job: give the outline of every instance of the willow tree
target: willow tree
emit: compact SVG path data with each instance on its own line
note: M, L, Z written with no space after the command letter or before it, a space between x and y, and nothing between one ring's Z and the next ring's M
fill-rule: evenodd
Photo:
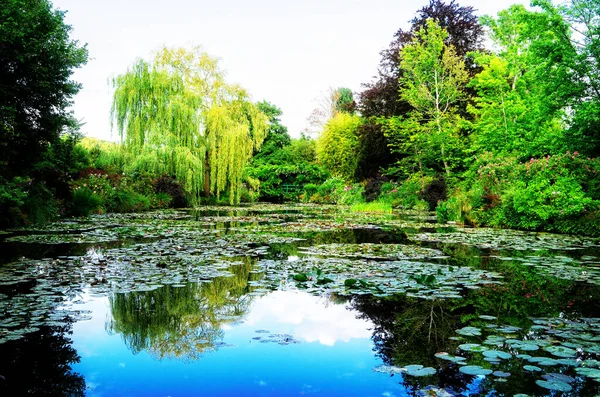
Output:
M127 170L143 170L156 173L167 173L176 177L185 187L195 203L201 195L215 195L218 199L222 193L228 191L231 204L239 201L242 179L242 170L254 151L259 149L268 131L268 119L249 98L245 90L238 86L227 84L217 61L197 47L190 51L180 48L165 48L156 54L152 62L140 59L124 74L113 79L114 93L111 118L119 133L125 150L134 156L134 161L128 165Z

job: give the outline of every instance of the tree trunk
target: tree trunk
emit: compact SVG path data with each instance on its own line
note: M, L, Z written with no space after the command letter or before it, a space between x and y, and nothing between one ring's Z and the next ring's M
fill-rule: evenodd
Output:
M209 153L206 153L205 161L204 174L204 196L209 198L210 194L210 168L209 157Z

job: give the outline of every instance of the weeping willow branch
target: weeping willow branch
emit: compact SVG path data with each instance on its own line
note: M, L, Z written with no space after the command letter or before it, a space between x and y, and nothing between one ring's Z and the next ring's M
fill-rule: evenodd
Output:
M111 126L116 127L126 151L133 156L134 161L127 165L126 171L142 170L157 173L167 173L176 177L184 186L194 203L203 195L213 195L220 199L221 193L228 192L230 203L239 203L243 169L255 149L260 147L268 131L268 118L250 100L247 92L238 86L226 84L217 59L212 58L199 48L189 51L179 48L163 48L150 63L140 59L124 74L113 79L112 84L115 89L111 113Z

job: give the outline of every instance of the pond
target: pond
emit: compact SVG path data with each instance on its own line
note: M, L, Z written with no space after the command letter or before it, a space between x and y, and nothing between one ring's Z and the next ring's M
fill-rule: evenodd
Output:
M382 215L352 213L348 209L324 206L259 204L250 206L122 214L97 215L82 219L69 219L38 229L11 230L0 233L0 396L293 396L310 395L333 396L594 396L600 394L600 242L596 239L505 230L477 229L437 223L431 214L407 212Z

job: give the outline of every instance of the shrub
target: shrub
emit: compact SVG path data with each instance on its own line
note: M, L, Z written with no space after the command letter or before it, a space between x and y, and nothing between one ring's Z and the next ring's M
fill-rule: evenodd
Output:
M428 210L434 211L438 203L447 199L447 189L445 181L443 177L439 176L425 186L425 188L421 194L421 199L428 203Z
M379 175L377 177L368 179L364 187L364 197L366 202L370 202L375 200L379 197L382 192L382 186L385 184L389 184L390 182L389 178L385 176Z
M174 178L168 175L164 174L157 178L152 181L152 186L155 193L160 194L167 194L170 198L170 205L175 208L181 208L187 206L187 200L186 196L185 191L179 182Z
M73 215L78 216L86 216L95 211L101 206L102 202L102 198L98 195L94 193L90 188L86 187L79 187L73 190L73 202L72 211Z
M110 212L124 213L141 211L150 209L150 199L143 195L130 190L117 190L112 201L107 206L107 210Z
M353 212L380 213L392 213L392 208L391 204L385 202L379 201L373 201L366 203L357 203L352 205L350 209Z

